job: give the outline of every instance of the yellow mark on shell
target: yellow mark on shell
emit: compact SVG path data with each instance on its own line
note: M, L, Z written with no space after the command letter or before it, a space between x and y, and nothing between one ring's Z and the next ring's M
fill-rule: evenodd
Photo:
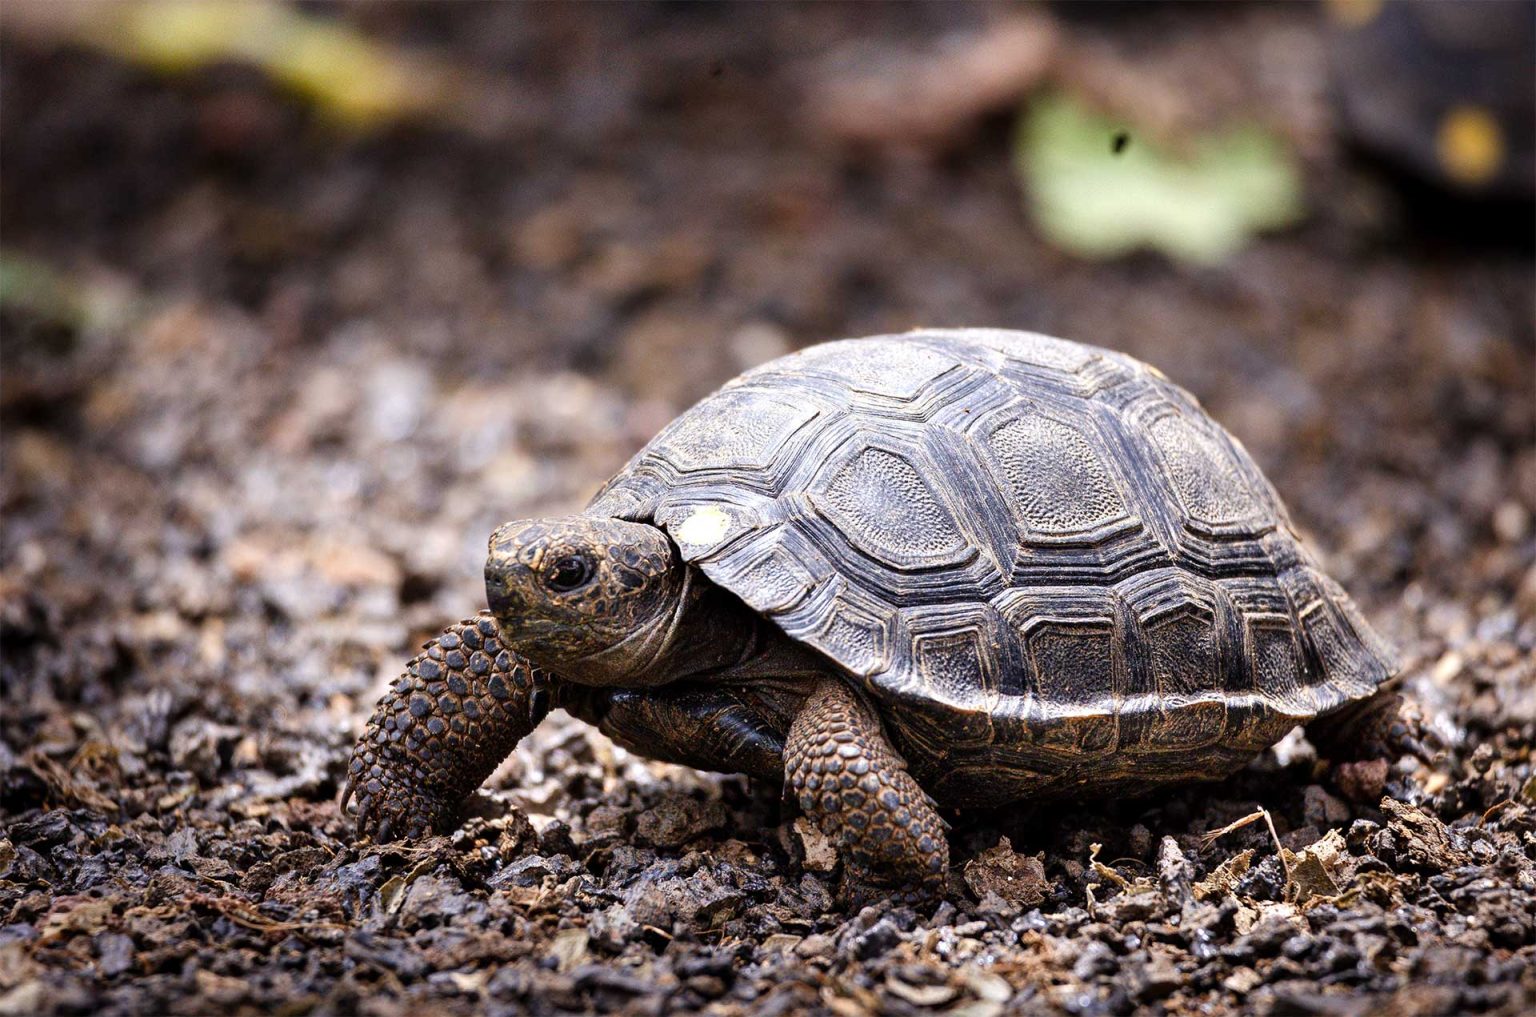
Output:
M1488 183L1497 175L1504 161L1504 139L1499 124L1490 112L1478 106L1464 105L1449 111L1440 122L1436 142L1438 158L1446 173L1459 185L1474 187Z
M730 515L719 507L708 506L695 509L676 530L675 537L680 543L698 546L708 546L717 543L729 531L732 520Z

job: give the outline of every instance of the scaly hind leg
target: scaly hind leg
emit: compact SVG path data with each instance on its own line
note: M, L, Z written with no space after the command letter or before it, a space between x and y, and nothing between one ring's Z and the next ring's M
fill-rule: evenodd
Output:
M461 801L477 788L548 712L553 677L502 645L490 613L482 612L477 618L454 624L424 646L424 652L410 661L404 674L378 703L368 725L355 744L341 798L342 810L355 797L357 831L383 843L398 834L413 838L447 827Z
M849 874L849 895L855 904L886 897L922 902L943 897L947 885L948 849L943 822L927 795L912 777L887 740L874 713L843 680L828 678L820 680L791 724L784 751L787 790L796 796L802 809L840 849Z
M1395 760L1403 755L1411 755L1428 764L1436 762L1444 745L1440 738L1427 728L1417 707L1395 691L1383 689L1368 698L1354 702L1312 721L1305 729L1307 737L1323 758L1338 762L1350 762L1377 759Z

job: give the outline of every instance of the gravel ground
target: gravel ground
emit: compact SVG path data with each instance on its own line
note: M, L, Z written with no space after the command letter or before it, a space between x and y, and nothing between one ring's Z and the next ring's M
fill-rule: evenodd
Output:
M1009 169L1007 118L980 116L960 136L909 144L846 138L825 115L839 53L911 46L941 18L987 19L985 8L460 7L453 15L383 4L343 11L373 34L441 53L511 89L529 112L483 132L421 124L347 138L237 66L169 82L80 51L9 42L0 48L5 246L60 271L78 315L7 309L0 411L0 1013L284 1012L1016 1013L1527 1013L1536 1003L1536 367L1530 246L1483 248L1416 229L1412 209L1334 140L1313 10L1176 8L1130 22L1074 18L1059 27L1057 76L1128 110L1188 124L1241 112L1280 130L1305 158L1311 218L1215 269L1184 269L1148 255L1100 265L1055 255L1032 233ZM1038 329L1122 349L1159 365L1247 443L1338 578L1401 652L1408 689L1451 750L1432 768L1406 760L1330 770L1297 738L1228 781L1149 799L955 817L953 893L937 910L838 909L836 858L771 787L644 762L559 714L517 749L449 835L406 846L353 845L335 800L352 737L402 663L438 626L478 609L484 536L504 518L573 510L669 417L742 368L800 344L923 324L985 324Z

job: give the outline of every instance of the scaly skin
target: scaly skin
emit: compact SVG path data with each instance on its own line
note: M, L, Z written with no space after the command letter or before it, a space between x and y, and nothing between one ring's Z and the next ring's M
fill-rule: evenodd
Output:
M341 800L343 810L355 796L357 831L383 843L398 835L414 838L447 828L460 802L478 787L549 710L551 677L502 644L489 613L450 626L428 643L378 705L353 751Z
M884 897L919 902L942 898L947 884L948 850L943 823L931 801L890 747L872 710L840 679L826 679L818 684L791 725L785 746L786 782L806 814L839 846L849 870L848 897L856 905Z
M1404 755L1410 755L1431 766L1437 761L1444 746L1440 738L1427 727L1417 707L1395 691L1383 689L1369 697L1311 722L1306 728L1306 735L1324 758L1339 762L1379 759L1395 760Z

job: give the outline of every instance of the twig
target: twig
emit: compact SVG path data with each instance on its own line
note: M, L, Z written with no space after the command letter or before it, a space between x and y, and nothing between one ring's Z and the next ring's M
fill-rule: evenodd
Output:
M1200 840L1203 848L1209 847L1219 838L1238 829L1245 827L1261 818L1265 821L1274 843L1287 883L1292 878L1286 856L1286 852L1281 843L1268 810L1261 807L1256 811L1240 818L1220 829L1203 835Z

